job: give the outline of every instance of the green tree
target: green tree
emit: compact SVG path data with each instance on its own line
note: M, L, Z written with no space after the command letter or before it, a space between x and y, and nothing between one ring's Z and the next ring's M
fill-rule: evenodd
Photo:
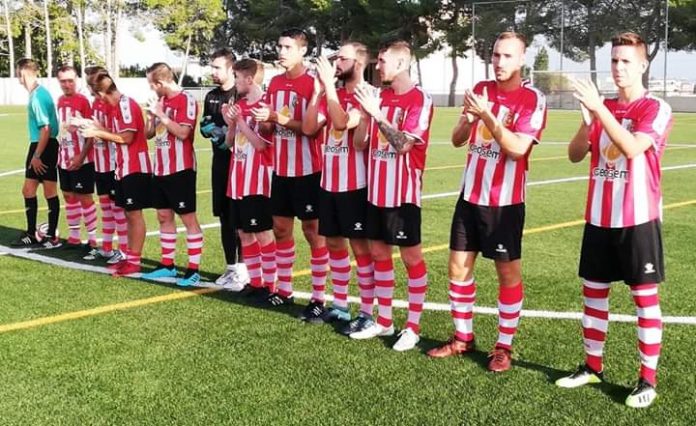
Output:
M165 41L169 47L175 50L183 51L184 55L182 69L179 77L180 83L185 73L190 54L199 57L207 53L211 44L216 29L226 18L222 0L191 0L187 1L165 0L144 0L156 28L165 34Z

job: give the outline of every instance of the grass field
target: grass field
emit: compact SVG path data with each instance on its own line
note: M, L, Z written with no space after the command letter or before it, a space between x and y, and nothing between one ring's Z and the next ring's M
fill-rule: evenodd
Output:
M432 361L424 353L453 334L448 311L425 311L419 349L402 354L390 350L393 338L356 343L339 335L329 326L308 326L293 318L300 308L279 312L246 305L229 293L179 290L171 286L111 277L8 256L0 256L2 298L0 309L0 425L77 424L499 424L696 424L695 405L696 372L690 359L696 339L695 325L666 324L659 374L658 399L654 406L641 412L624 407L623 401L637 379L636 327L633 323L611 322L606 354L606 384L574 390L558 390L552 383L583 360L580 321L523 316L515 344L515 369L497 376L486 372L486 352L496 340L496 316L480 314L474 319L479 351L468 357ZM587 181L545 182L587 175L587 161L572 165L565 157L565 145L579 124L578 112L550 112L544 142L533 150L529 182L524 252L525 310L581 312L580 282L576 276ZM675 114L675 126L663 159L664 231L668 280L661 289L663 315L696 319L694 275L696 262L696 184L696 115ZM455 197L440 195L457 191L465 152L446 143L459 110L438 108L433 124L433 143L429 150L424 193L433 196L423 202L423 237L430 284L427 302L447 303L447 241ZM3 174L22 168L27 141L24 108L0 108L0 244L7 244L25 224L20 190L23 174ZM210 213L209 168L211 155L207 142L199 139L199 219L202 224L217 223ZM478 306L495 307L497 289L492 263L483 259L477 266ZM211 280L224 269L218 228L208 228L202 267ZM624 285L616 285L611 297L611 313L634 314L632 299ZM296 290L309 291L307 248L299 235ZM158 239L148 238L144 255L153 264L159 257ZM405 299L403 268L398 264L396 299ZM153 212L147 212L148 231L158 230ZM397 327L405 321L405 309L395 309ZM62 219L62 235L68 232Z

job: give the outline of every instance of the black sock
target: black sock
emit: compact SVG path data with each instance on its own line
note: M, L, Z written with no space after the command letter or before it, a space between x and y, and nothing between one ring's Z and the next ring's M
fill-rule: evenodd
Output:
M24 199L26 219L27 223L27 234L34 235L36 230L37 212L38 208L37 197L35 196L33 197Z
M232 219L225 214L220 217L221 228L220 232L222 245L227 265L232 265L237 263L237 254L238 248L236 243L238 238Z
M56 234L56 229L58 225L59 216L60 212L60 204L58 196L46 199L48 206L48 229L47 236L53 238Z

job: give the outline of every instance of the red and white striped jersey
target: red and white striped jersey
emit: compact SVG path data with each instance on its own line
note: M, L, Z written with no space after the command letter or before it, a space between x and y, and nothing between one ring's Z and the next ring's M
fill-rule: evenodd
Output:
M117 106L113 107L112 112L113 133L122 133L128 131L134 132L132 143L126 144L116 144L117 148L115 177L119 180L126 176L137 173L152 173L152 168L148 151L147 141L145 133L145 124L141 108L135 100L124 95L122 95Z
M320 114L326 118L326 135L324 139L321 187L325 190L331 192L344 192L358 190L367 186L367 149L362 151L356 150L353 143L354 129L346 130L335 130L328 113L328 107L324 96L320 109ZM360 107L353 93L349 93L345 88L338 88L337 93L341 107L347 112Z
M116 164L116 149L115 144L103 140L98 138L93 138L93 149L95 168L95 172L102 173L106 173L115 170ZM111 108L108 104L99 98L95 98L92 104L92 118L109 131L113 131L113 124L109 116Z
M472 126L468 147L467 159L462 179L462 195L464 200L476 205L497 207L524 203L525 199L529 155L532 149L515 161L505 154L488 129L481 120L476 120ZM478 82L474 89L474 93L481 95L486 87L490 109L504 127L517 134L531 137L539 144L542 132L546 125L547 108L544 94L530 85L525 84L514 90L507 92L499 90L494 80Z
M379 129L375 121L371 123L370 155L368 171L368 201L378 207L392 208L407 203L420 206L421 200L422 178L430 135L430 125L433 113L433 103L431 97L419 87L415 87L406 93L398 95L390 87L381 91L381 111L385 118L397 129L418 140L409 152L399 155Z
M321 169L321 162L320 141L313 137L309 137L276 124L274 129L273 140L275 151L274 165L276 174L287 177L298 177L318 173ZM306 72L299 77L291 79L284 74L275 76L270 82L265 101L276 113L301 122L303 118L314 90L314 78Z
M188 138L182 139L169 132L159 119L155 117L155 135L154 176L166 176L189 169L196 170L196 160L193 143L198 110L198 106L194 97L183 91L171 98L163 97L159 99L163 104L163 111L172 121L182 126L186 126L191 128Z
M59 124L59 128L58 139L60 148L58 166L63 169L67 169L72 159L80 155L84 149L86 139L80 135L77 128L70 126L70 119L74 117L85 118L91 118L92 112L89 101L86 97L78 93L68 96L60 96L57 104ZM88 152L84 159L83 164L87 164L93 160L92 152Z
M241 108L243 116L249 127L267 141L268 145L264 150L258 151L237 126L235 133L234 145L231 149L232 155L230 163L227 196L233 199L241 199L246 196L259 195L270 197L271 189L271 177L273 170L273 152L270 140L272 135L268 134L261 135L259 131L259 125L253 118L250 110L260 106L261 101L250 105L245 98L236 103Z
M660 162L672 124L672 108L665 102L646 93L642 98L627 104L619 103L618 99L608 99L603 102L620 124L634 134L644 134L651 138L653 143L649 149L631 159L626 158L613 143L598 120L592 123L589 136L591 158L589 188L586 209L586 221L596 226L607 228L622 228L639 225L662 217L661 173Z

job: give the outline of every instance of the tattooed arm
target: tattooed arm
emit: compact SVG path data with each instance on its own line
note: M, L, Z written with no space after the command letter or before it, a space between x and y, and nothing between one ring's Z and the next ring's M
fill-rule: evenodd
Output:
M404 154L411 150L416 142L416 139L409 135L397 129L390 123L382 117L377 122L378 127L389 143L399 154Z

